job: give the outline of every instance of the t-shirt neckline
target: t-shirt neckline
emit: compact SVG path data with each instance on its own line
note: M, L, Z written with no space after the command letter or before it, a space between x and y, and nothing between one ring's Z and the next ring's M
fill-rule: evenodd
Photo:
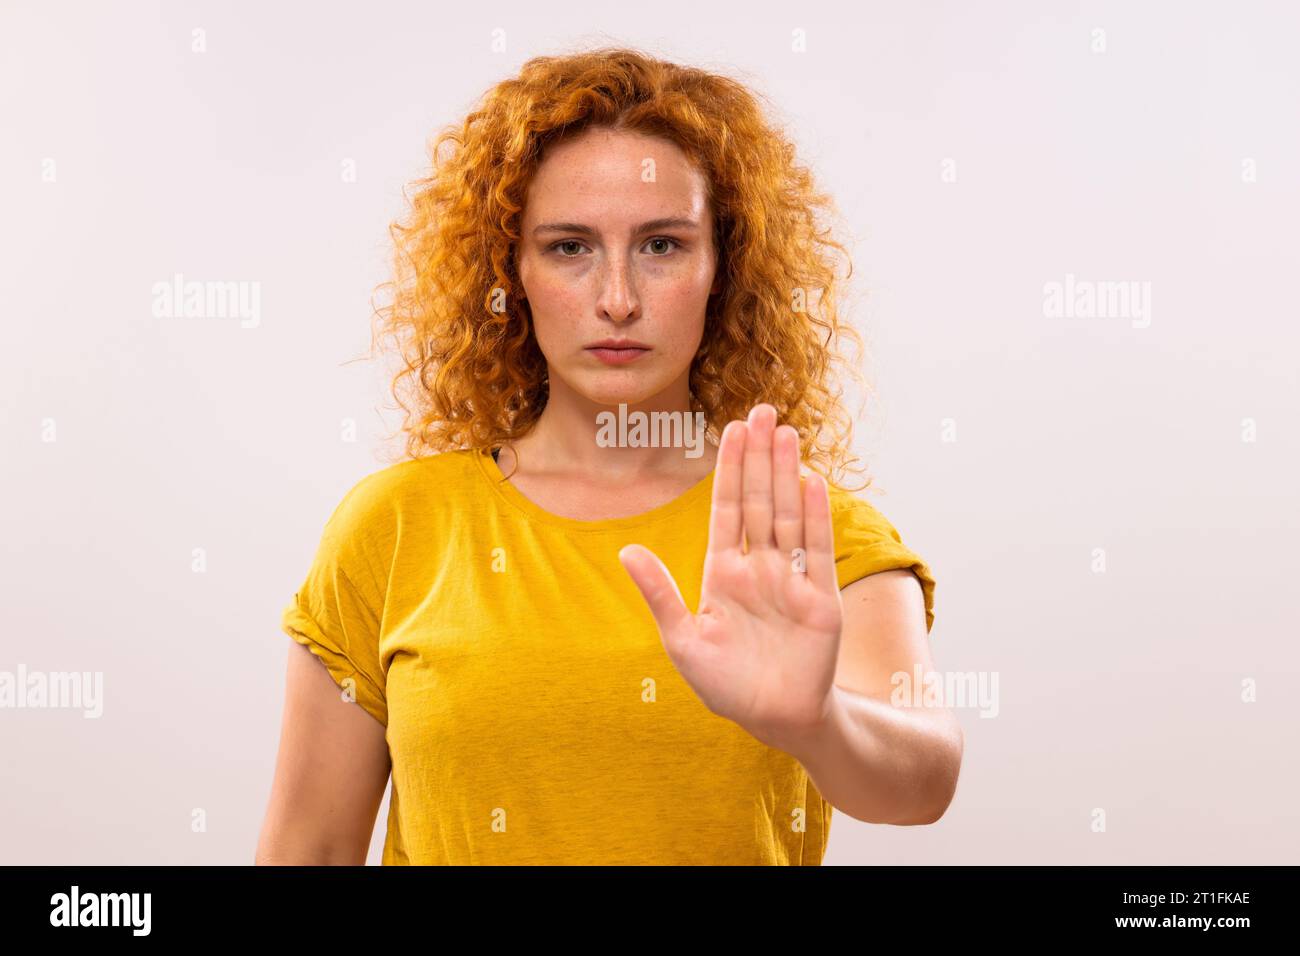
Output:
M546 510L519 491L505 476L489 449L472 449L471 455L479 472L497 495L506 503L532 520L555 527L582 532L601 532L631 529L654 523L687 511L703 499L711 498L713 478L716 468L676 498L639 514L598 520L583 520L555 514Z

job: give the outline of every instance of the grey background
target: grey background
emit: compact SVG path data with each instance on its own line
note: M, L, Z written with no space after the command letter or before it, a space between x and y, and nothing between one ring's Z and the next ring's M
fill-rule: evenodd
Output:
M0 863L250 863L270 789L289 642L278 615L302 580L327 514L357 479L391 461L396 423L378 363L346 363L368 347L371 290L386 277L387 223L402 211L401 187L425 169L427 140L532 55L616 42L730 73L767 95L848 224L874 397L856 438L884 494L871 497L936 572L934 650L940 670L998 674L999 716L961 710L967 749L956 800L936 826L868 826L836 813L826 863L1297 863L1297 618L1295 606L1297 272L1300 171L1300 14L1291 3L660 3L613 10L604 5L315 5L4 2L0 17L0 300L3 304L3 497L0 501L0 669L102 671L105 713L96 720L67 709L0 710ZM261 322L154 317L150 288L179 272L192 279L260 282ZM1045 316L1044 285L1065 278L1150 282L1151 323ZM387 800L378 817L371 862L381 848ZM207 52L191 52L193 29L206 30ZM192 571L193 548L206 550L206 573Z

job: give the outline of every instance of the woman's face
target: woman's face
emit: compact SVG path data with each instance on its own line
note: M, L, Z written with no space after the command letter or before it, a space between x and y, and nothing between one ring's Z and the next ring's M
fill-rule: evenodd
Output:
M595 404L685 403L691 363L701 342L708 299L720 286L706 178L672 142L631 132L594 129L550 147L527 191L517 255L518 273L531 311L536 338L548 364L552 399L564 387ZM607 340L635 343L645 348L602 351L593 347Z

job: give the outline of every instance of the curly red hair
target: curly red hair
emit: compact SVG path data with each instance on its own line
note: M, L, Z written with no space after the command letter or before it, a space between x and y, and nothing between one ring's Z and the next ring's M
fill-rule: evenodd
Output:
M388 228L395 245L391 302L376 310L378 337L394 338L401 364L390 385L404 413L407 458L459 448L494 448L528 432L547 403L547 371L514 264L526 189L549 144L595 126L634 131L672 141L707 175L723 289L709 300L702 341L689 373L692 411L703 411L713 441L729 419L745 418L754 405L767 401L799 433L801 459L837 484L849 465L852 419L843 408L834 373L840 365L862 380L839 350L845 339L861 348L861 337L838 317L836 263L849 254L818 222L817 212L834 209L830 198L816 190L810 171L795 162L793 144L765 118L758 96L737 80L618 47L536 58L525 63L517 76L494 85L459 126L445 127L431 144L432 171L416 181L408 216Z

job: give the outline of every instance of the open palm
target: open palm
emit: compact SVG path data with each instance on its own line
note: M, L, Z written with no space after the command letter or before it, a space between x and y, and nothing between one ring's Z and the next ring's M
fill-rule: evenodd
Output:
M752 410L746 422L731 421L724 430L716 461L708 542L697 614L690 614L672 577L658 557L641 545L628 545L618 555L651 609L666 651L681 674L711 711L735 722L769 744L818 725L828 714L842 626L842 606L836 578L828 492L824 479L814 472L800 479L798 435L789 425L776 426L776 410L763 403Z

